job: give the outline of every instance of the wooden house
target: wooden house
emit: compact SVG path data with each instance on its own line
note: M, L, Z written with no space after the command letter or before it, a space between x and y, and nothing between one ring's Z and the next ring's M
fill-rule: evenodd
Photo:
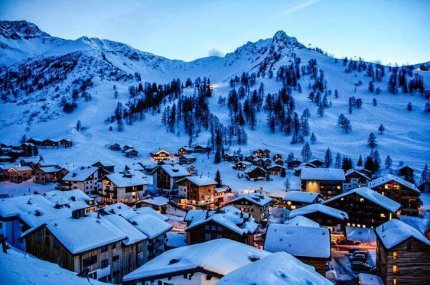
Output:
M207 153L211 151L211 147L207 146L197 145L195 145L193 149L193 152L198 153Z
M322 160L315 158L308 161L308 162L312 164L313 165L318 168L323 166L324 164L324 162Z
M218 206L223 205L225 205L224 204L226 200L226 194L231 193L231 188L228 186L222 186L220 187L216 187L214 190L214 204Z
M115 172L115 165L113 164L108 163L100 161L99 161L95 163L91 165L91 166L99 168L99 177L101 177L106 174Z
M224 160L230 162L238 162L240 160L239 155L235 154L227 153L225 153L223 157Z
M287 163L287 167L290 169L293 169L298 167L304 162L301 160L296 158L292 160Z
M6 155L1 155L0 158L0 162L7 162L9 163L15 161L15 159L10 156Z
M318 203L321 201L321 194L317 193L313 193L301 191L287 191L283 199L284 201L285 208L289 210L294 210L311 204Z
M409 182L414 183L414 169L411 167L407 165L402 165L397 171L397 175L405 180Z
M274 175L284 175L286 174L286 170L285 167L284 167L280 165L275 165L267 167L267 171L271 174Z
M107 147L111 150L116 151L121 151L121 146L117 143L115 143L110 145Z
M342 169L326 168L303 168L301 172L301 186L303 191L316 193L320 193L324 200L328 199L342 193L342 184L345 180L345 176Z
M192 155L186 154L179 156L179 164L190 164L196 161L196 157Z
M42 139L36 138L30 138L25 142L30 143L36 145L36 146L41 145L42 141Z
M101 196L104 203L110 204L120 202L126 204L134 204L144 198L144 194L148 185L148 182L145 176L139 172L125 171L121 173L112 173L105 175L102 179Z
M193 151L193 149L189 147L185 146L180 148L179 147L177 154L179 156L185 155L187 154L191 154Z
M245 161L252 163L252 162L258 157L254 155L250 155L245 157Z
M381 194L366 187L354 189L325 201L324 204L325 205L341 210L348 214L349 218L347 226L370 228L376 227L392 219L397 217L397 213L401 206L400 204Z
M398 220L394 219L381 225L376 229L377 241L376 259L377 267L377 272L385 284L403 285L404 284L430 284L430 241L422 234L417 230L410 226Z
M260 157L264 157L269 158L270 156L270 150L268 149L258 149L254 151L253 150L253 155L262 158Z
M168 151L164 150L159 150L159 151L152 153L151 154L152 159L156 161L159 161L170 160L170 153Z
M55 140L51 139L46 139L41 142L41 146L46 147L57 147L59 146L59 142Z
M240 194L235 198L226 204L231 205L237 208L243 212L251 214L259 224L268 218L269 214L269 208L273 201L270 197L261 194L255 193L251 193L247 194Z
M98 168L92 166L86 167L82 166L77 168L70 172L65 176L63 178L61 182L61 189L63 190L80 189L86 193L96 193L100 188L98 173Z
M177 188L177 181L190 175L186 169L180 165L176 164L162 164L164 165L159 165L154 176L155 176L155 180L154 185L159 189L166 191L171 191Z
M47 184L53 182L57 182L61 180L64 176L68 174L68 170L57 165L53 165L55 166L48 166L38 167L38 168L34 170L33 179L34 182L40 184Z
M294 175L297 176L301 176L301 172L303 168L317 168L316 166L309 162L304 162L299 165L299 166L294 168Z
M256 166L265 168L269 167L272 163L272 161L268 158L260 158L259 157L255 158L252 162L252 164Z
M73 146L73 142L71 140L63 138L64 139L62 139L58 142L59 144L59 146L66 148L72 147Z
M346 192L356 188L365 187L366 187L369 182L370 182L370 178L366 175L363 173L353 169L351 169L345 172L345 180L342 185L343 191L344 192Z
M130 149L134 149L134 146L132 145L127 145L127 144L122 147L122 152L124 152Z
M185 198L182 202L186 204L207 205L214 203L214 192L217 182L212 179L208 177L196 176L188 176L177 181L176 183L178 186L178 192L179 196Z
M283 156L280 154L278 153L272 156L274 157L272 157L273 161L279 160L277 159L283 160Z
M187 243L192 244L199 243L215 239L226 238L253 246L254 241L254 236L257 232L258 226L254 219L249 213L245 213L232 206L227 206L215 211L208 211L202 216L193 220L187 228L186 230L187 234Z
M245 170L252 165L250 162L246 161L238 161L240 162L236 162L233 166L233 168L240 171L244 171Z
M275 161L274 159L274 163L277 165L279 165L283 166L284 165L284 161L281 159L276 159Z
M29 179L31 179L32 170L30 167L26 166L22 166L20 167L13 167L8 170L9 181L15 183L20 183Z
M311 204L306 206L293 210L289 213L288 218L291 219L300 216L305 217L312 220L316 222L320 225L329 228L331 232L336 233L340 233L344 232L345 227L349 219L348 214L345 212L325 205L319 204Z
M250 170L245 173L248 180L252 181L263 180L267 180L267 171L262 168L257 166Z
M384 176L370 182L369 181L368 187L393 200L401 204L401 215L410 215L415 216L419 214L419 209L422 204L420 197L420 191L414 184L407 181L399 177L389 174Z
M324 276L328 268L326 264L331 258L331 250L330 233L328 229L316 226L300 226L285 224L270 224L267 229L266 238L264 244L264 250L271 252L285 252L295 257L304 263L313 266L317 272Z
M8 170L13 166L5 165L0 165L0 181L5 181L9 180L9 174Z
M154 196L156 197L147 198L138 202L139 207L145 206L150 207L155 210L163 214L165 214L167 210L169 200L166 198L162 196Z

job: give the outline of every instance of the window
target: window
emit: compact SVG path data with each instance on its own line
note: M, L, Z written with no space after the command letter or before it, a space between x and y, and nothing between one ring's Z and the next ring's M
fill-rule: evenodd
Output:
M205 225L205 230L210 230L210 226L209 225Z
M49 236L46 236L45 239L45 244L48 248L50 245L50 241Z
M210 240L211 238L211 234L207 233L205 235L205 240Z
M393 259L396 260L397 260L398 256L398 253L397 252L393 252Z
M385 218L386 217L384 213L381 213L380 216L381 218Z
M54 247L55 249L59 249L60 248L60 244L58 240L56 239L54 239Z
M393 285L397 285L397 279L395 277L393 280Z
M37 233L35 238L37 242L41 242L42 237L41 233Z
M397 273L398 270L397 265L393 265L393 273Z
M119 260L119 255L116 255L112 257L112 261L114 262Z
M115 249L116 247L116 243L112 244L112 249Z
M109 265L108 260L109 259L105 259L101 261L101 268L105 268Z
M92 257L85 258L83 261L83 267L88 267L97 262L97 256L90 256Z
M216 225L212 225L212 230L215 231L217 230L217 226Z
M106 252L108 250L108 246L105 246L101 247L101 252Z

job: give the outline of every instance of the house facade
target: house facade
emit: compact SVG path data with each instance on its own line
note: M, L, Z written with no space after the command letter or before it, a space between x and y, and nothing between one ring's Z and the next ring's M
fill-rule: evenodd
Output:
M345 176L342 169L320 168L303 168L301 171L301 187L303 191L315 193L320 193L324 200L328 199L342 193L342 184L345 180Z

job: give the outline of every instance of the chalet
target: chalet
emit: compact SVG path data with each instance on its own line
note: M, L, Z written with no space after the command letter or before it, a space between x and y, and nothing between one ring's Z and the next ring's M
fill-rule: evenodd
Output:
M51 139L46 139L41 142L41 146L46 147L57 147L59 146L59 142L55 140Z
M159 161L170 160L170 153L168 151L164 150L159 150L159 151L152 153L151 154L152 159L156 161Z
M256 157L251 163L256 166L263 167L265 168L270 166L272 163L272 161L268 158L264 158Z
M178 190L180 197L185 197L182 202L182 203L186 204L207 205L214 203L214 194L217 182L212 179L208 177L196 176L188 176L177 181L176 183L178 186Z
M285 252L276 252L246 265L224 276L217 284L220 285L256 284L281 284L308 285L312 284L329 285L333 285L330 281L322 276L313 268L302 263L296 258Z
M53 165L55 166L46 166L37 168L34 172L33 179L34 182L40 184L47 184L53 182L57 182L61 180L64 176L68 174L68 170L57 165Z
M190 175L193 175L197 173L197 169L196 167L192 165L188 165L186 168L186 169Z
M267 180L267 171L262 168L257 166L250 170L246 172L245 173L248 180L252 181L263 180Z
M262 158L260 157L264 157L269 158L270 156L270 150L268 149L260 149L253 151L253 155Z
M202 243L185 246L170 250L155 258L124 277L123 282L125 285L136 284L171 284L194 285L204 285L215 284L225 275L245 265L250 264L254 261L269 255L267 252L248 245L227 239L220 238Z
M124 152L126 156L126 157L131 158L137 157L139 153L138 152L136 149L128 149L124 151Z
M240 162L236 162L233 166L233 168L240 171L244 171L245 170L252 165L250 162L246 161L238 161Z
M273 200L271 198L261 194L253 193L247 194L240 194L235 198L228 203L228 205L231 205L239 209L243 212L251 214L255 219L259 223L266 220L269 215L269 208L271 205Z
M177 154L179 156L185 155L187 154L191 154L193 151L193 149L189 147L184 146L184 147L179 148Z
M342 184L345 180L345 176L342 169L326 168L303 168L301 174L301 186L303 191L315 193L320 193L324 200L335 196L342 193Z
M150 207L143 207L135 209L121 203L117 203L108 206L103 209L103 213L110 215L117 215L123 217L147 237L147 251L146 256L148 260L152 259L165 251L165 247L166 233L172 229L172 226L166 222L168 218L162 214L154 210Z
M0 158L0 162L9 162L9 163L14 161L15 159L10 156L5 155L1 155Z
M254 235L257 233L258 225L253 217L249 213L245 213L232 206L227 206L215 211L207 212L199 218L194 219L186 229L187 235L187 240L188 244L193 244L221 238L226 238L250 245L254 245Z
M316 222L320 225L328 228L334 233L340 233L345 230L345 226L349 218L347 213L343 211L330 207L320 204L311 204L291 211L288 216L290 219L295 217L302 216L310 219Z
M281 154L277 153L278 154L273 155L272 160L273 158L273 161L279 160L277 159L283 160L283 158Z
M299 191L288 191L284 197L283 201L284 199L286 209L290 210L294 210L311 204L319 203L321 199L321 195L319 193L315 193Z
M376 229L377 241L376 259L377 267L377 272L385 284L430 284L430 241L416 229L398 220L394 219L381 225Z
M107 147L111 150L116 151L121 151L121 146L117 143L115 143L110 145Z
M292 161L287 162L287 166L289 169L293 169L298 167L304 162L300 160L295 158L295 159L290 160Z
M63 139L65 138L61 139L58 143L59 143L59 146L66 148L68 148L73 146L73 142L71 140L67 139Z
M115 275L116 271L120 272L122 263L117 261L122 260L123 253L121 249L122 243L127 239L127 235L106 219L97 214L93 213L80 216L60 218L48 221L40 226L27 231L23 234L26 244L26 251L31 254L41 259L56 263L62 267L74 272L79 273L86 271L88 273L88 277L102 281L111 281L111 276Z
M197 145L195 145L193 149L193 152L198 153L207 153L211 151L211 147L207 146Z
M190 164L196 161L196 157L192 155L186 154L185 155L181 155L179 158L179 164Z
M143 199L145 191L148 185L147 178L141 172L125 171L121 173L112 173L108 174L102 178L102 182L101 193L102 201L109 204L120 202L127 204L134 204Z
M36 194L0 199L0 234L3 234L7 239L9 244L21 250L25 250L26 246L24 241L20 238L22 233L32 228L37 227L50 220L62 217L71 217L73 209L86 209L87 213L95 210L95 201L80 190L72 190L70 191L51 191L41 194Z
M314 159L309 160L308 162L312 164L313 165L318 168L323 166L324 164L324 162L322 160L314 158Z
M240 160L239 155L230 153L225 153L223 157L224 160L230 162L238 162Z
M127 144L122 147L122 152L124 152L130 149L134 149L134 146L132 145L127 145Z
M158 167L156 171L154 185L159 189L166 191L170 191L175 190L177 187L176 181L184 178L191 175L189 173L183 166L177 164L163 164Z
M323 202L326 205L346 212L349 217L348 226L370 228L376 227L392 219L397 217L397 211L400 209L401 205L387 197L382 195L375 191L366 187L362 187L351 190L345 193L341 194Z
M155 196L157 197L153 197L145 199L140 201L139 205L141 206L145 206L150 207L155 210L163 214L165 214L167 210L169 200L167 198L160 196Z
M280 165L275 165L267 167L267 171L271 174L274 175L284 175L286 174L286 170L285 167L284 167Z
M402 165L397 171L397 175L405 180L409 182L414 183L414 169L411 167L407 165Z
M9 181L15 183L20 183L27 180L31 178L32 170L30 167L26 166L22 166L20 167L13 167L8 170Z
M108 163L100 161L99 161L95 163L91 165L91 166L99 168L99 177L101 177L106 174L115 172L115 165L113 164Z
M401 204L401 215L409 215L416 216L419 212L419 208L422 204L420 197L420 191L414 184L407 181L399 177L389 174L384 176L373 181L369 182L368 187L389 198Z
M366 175L363 173L353 169L351 169L345 172L345 180L342 185L343 189L343 192L346 192L356 188L365 187L366 187L369 182L370 182L370 178Z
M300 176L301 174L302 169L305 168L317 168L316 166L309 162L304 162L299 165L299 166L294 168L294 175L296 176Z
M1 164L0 167L0 181L4 181L9 180L9 174L8 170L14 166L12 165L7 165Z
M228 186L223 186L219 187L216 187L214 190L214 204L220 206L218 205L223 205L226 199L226 194L231 193L231 188Z
M331 250L330 233L328 229L315 226L300 226L280 224L269 224L264 245L264 250L271 252L285 252L295 257L304 263L313 266L317 272L324 276L328 269L326 264L331 258Z
M258 157L254 155L248 155L250 156L246 156L245 159L247 161L251 163Z
M274 159L274 163L277 165L279 165L283 166L284 165L284 161L281 159L276 159L275 161Z
M40 145L41 145L42 141L42 139L36 138L30 138L25 142L30 143L37 146Z
M61 189L64 190L79 189L83 190L87 194L91 193L95 193L99 190L100 186L99 184L98 169L97 167L91 167L93 166L86 167L82 166L77 168L70 172L65 176L63 178L61 182Z
M356 168L357 171L361 173L366 175L367 177L372 178L373 174L371 171L363 167L364 168Z

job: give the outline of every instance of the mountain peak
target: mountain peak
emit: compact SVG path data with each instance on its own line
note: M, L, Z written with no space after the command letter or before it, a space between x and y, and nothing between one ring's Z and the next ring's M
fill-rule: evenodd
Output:
M14 40L27 39L43 37L50 37L50 35L40 30L37 25L33 24L33 23L23 20L21 21L0 21L0 36L5 38Z
M299 43L295 37L291 37L287 35L284 31L277 31L274 35L272 39L272 45L276 44L277 46L282 45L288 47L305 47L300 43Z

